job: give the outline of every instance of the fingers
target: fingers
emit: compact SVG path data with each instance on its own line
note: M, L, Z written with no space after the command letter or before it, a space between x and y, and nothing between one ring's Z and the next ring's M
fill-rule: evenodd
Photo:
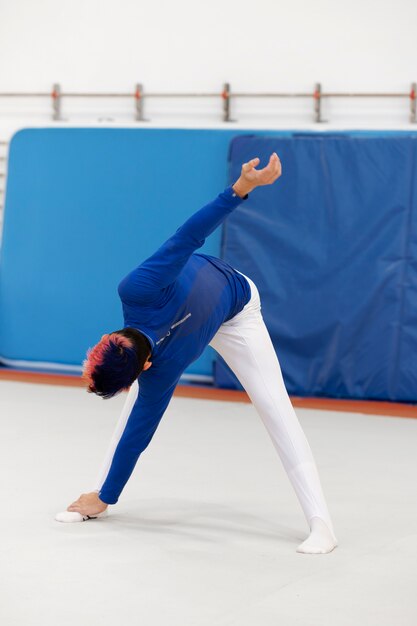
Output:
M96 513L100 507L97 502L98 496L96 492L91 492L93 493L82 494L77 500L73 502L68 506L67 511L72 512L77 512L83 515L94 513Z
M274 180L276 180L282 173L282 167L281 162L277 154L275 152L271 155L269 164L271 165L273 172Z
M260 159L256 157L248 162L243 164L242 166L242 170L245 172L247 172L254 168L260 163Z
M281 163L279 158L276 152L273 152L270 156L268 164L266 167L259 171L272 170L276 171L281 167ZM256 167L260 163L260 159L257 157L247 162L242 165L242 169L245 173Z
M281 176L282 170L281 163L278 155L274 152L270 157L268 164L265 168L256 171L257 181L259 185L264 185L271 184Z
M267 167L272 169L273 170L277 170L280 166L280 160L277 154L275 152L271 154L268 165Z
M67 511L77 511L79 512L81 506L82 506L84 498L83 499L84 493L82 496L68 506Z

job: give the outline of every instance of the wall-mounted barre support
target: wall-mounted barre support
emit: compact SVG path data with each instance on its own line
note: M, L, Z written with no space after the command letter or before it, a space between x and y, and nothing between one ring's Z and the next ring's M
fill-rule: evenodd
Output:
M52 119L55 121L59 121L62 119L61 114L61 90L60 85L57 83L53 85L52 95L51 93L52 101L53 114Z
M411 86L410 97L410 123L417 123L417 83L413 82Z
M230 122L231 120L230 109L230 84L228 83L224 83L222 95L223 103L223 121L226 122Z
M223 122L233 122L231 107L233 99L242 98L257 98L264 99L268 98L283 99L307 98L313 100L314 112L314 122L323 124L322 110L323 98L407 98L409 102L409 123L417 124L417 82L412 82L409 93L399 93L385 92L381 93L353 92L323 92L321 83L316 83L313 92L256 92L252 93L244 92L232 92L230 83L224 83L222 92L196 92L184 93L144 92L143 84L137 83L134 92L63 92L59 83L54 84L51 92L0 92L0 99L5 98L51 98L52 104L52 119L56 121L62 121L62 98L133 98L135 105L135 120L139 122L147 121L144 116L144 104L146 99L166 99L181 98L185 99L204 98L222 99Z
M322 94L321 85L320 83L316 83L314 93L314 100L315 122L318 123L322 123L323 121L321 114Z
M135 117L136 121L146 121L144 120L143 111L143 99L142 95L143 89L142 84L138 83L136 85L135 95L136 111L136 115Z

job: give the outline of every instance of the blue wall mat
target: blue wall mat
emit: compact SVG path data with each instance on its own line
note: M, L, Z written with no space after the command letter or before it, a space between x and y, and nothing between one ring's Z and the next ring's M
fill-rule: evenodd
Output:
M17 133L11 142L9 160L5 217L0 272L1 308L0 355L5 358L79 365L84 357L87 347L93 345L103 333L122 326L121 309L117 294L118 281L132 268L154 251L186 218L227 186L227 155L232 132L198 130L66 129L27 129ZM212 374L213 354L207 353L189 369L189 373ZM220 250L220 232L216 232L205 245L206 252L217 255Z
M417 184L416 136L403 134L326 136L294 134L293 138L237 137L232 144L230 181L238 175L241 163L256 154L265 162L272 151L277 151L283 162L283 176L274 186L257 189L241 208L230 216L224 232L223 255L227 261L254 279L261 291L264 316L282 365L287 386L292 394L417 401ZM222 366L220 372L223 385L227 385Z

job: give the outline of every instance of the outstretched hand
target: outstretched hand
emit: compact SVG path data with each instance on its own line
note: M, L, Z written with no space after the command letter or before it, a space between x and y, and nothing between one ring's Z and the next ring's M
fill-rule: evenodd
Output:
M99 499L97 492L91 492L86 494L82 494L78 499L69 506L68 505L67 511L80 513L82 515L87 515L92 516L97 515L107 509L108 505Z
M234 191L241 197L243 197L248 193L258 186L269 185L275 182L282 175L282 168L280 160L277 154L274 152L270 157L268 165L262 169L258 170L255 168L260 162L260 158L255 158L248 162L243 164L240 177L233 186Z

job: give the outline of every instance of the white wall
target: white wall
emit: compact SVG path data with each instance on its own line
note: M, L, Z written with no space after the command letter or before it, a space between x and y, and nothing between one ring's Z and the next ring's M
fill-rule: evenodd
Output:
M312 91L315 82L320 80L327 91L379 91L408 92L410 83L417 80L417 0L313 0L212 0L204 3L193 0L162 0L144 2L137 0L0 0L0 91L28 90L49 91L53 82L60 82L64 90L82 90L133 91L136 82L143 82L147 91L221 91L223 82L230 81L233 89L243 91ZM333 124L387 126L407 124L409 104L407 100L357 101L326 101L324 114ZM258 125L307 126L313 119L312 101L234 102L234 114L243 124ZM147 114L155 123L214 122L221 120L221 101L148 101ZM66 116L72 120L94 120L107 117L126 122L133 117L133 101L68 101L64 103ZM48 100L0 100L0 120L12 119L20 123L48 119L50 104Z

